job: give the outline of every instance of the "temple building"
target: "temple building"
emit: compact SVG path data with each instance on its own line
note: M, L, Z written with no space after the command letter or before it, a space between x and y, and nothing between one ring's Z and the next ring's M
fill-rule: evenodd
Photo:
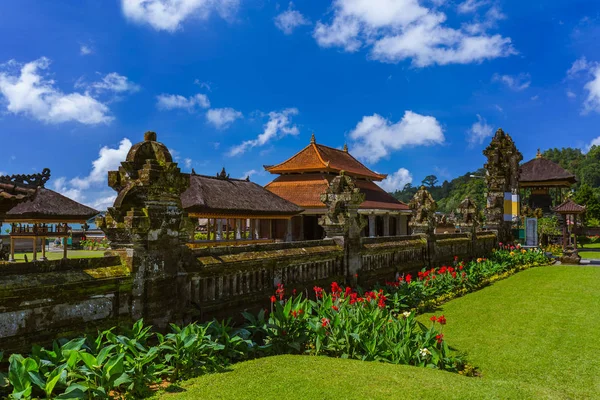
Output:
M71 234L71 228L68 224L75 223L84 225L87 221L100 212L77 202L42 186L36 189L34 194L20 202L5 213L2 221L11 224L10 236L11 246L11 252L10 261L14 261L15 239L25 239L33 241L33 261L37 260L38 242L44 243L46 238L61 238L63 242L63 258L67 258L67 239ZM41 245L41 260L45 260L45 246Z
M553 207L563 202L564 195L563 190L569 190L577 181L575 175L563 168L558 164L548 159L544 158L539 150L535 158L521 165L520 170L519 187L523 204L534 210L540 208L545 215L551 213Z
M35 196L39 187L43 187L50 177L50 169L45 169L41 174L23 175L0 176L0 223L4 220L5 214L8 211L19 203Z
M292 219L292 240L312 240L324 238L324 232L317 220L326 213L326 208L320 197L327 189L331 181L343 171L356 180L356 186L366 195L366 199L360 206L359 213L368 217L368 224L363 232L363 236L384 236L405 235L409 233L408 223L411 212L407 205L399 201L376 184L388 176L377 173L369 169L350 154L346 146L341 150L318 144L313 134L309 145L287 160L279 164L264 167L266 171L279 176L264 187L269 191L305 209L302 214Z
M255 243L265 243L277 241L291 241L291 219L302 212L301 208L286 200L275 195L261 186L246 179L239 179L229 178L224 169L215 176L199 175L193 172L189 175L189 188L180 196L183 208L192 220L202 221L203 228L201 239L194 240L190 247L199 247L225 245L235 245Z

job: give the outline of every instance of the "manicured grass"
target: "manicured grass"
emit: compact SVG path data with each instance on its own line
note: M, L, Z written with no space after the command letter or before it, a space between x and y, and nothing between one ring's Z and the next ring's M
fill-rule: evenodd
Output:
M600 267L559 266L530 269L480 291L447 303L434 314L444 314L449 322L444 329L445 338L450 345L467 353L469 361L480 368L482 378L467 378L456 374L413 367L319 357L299 356L283 356L260 359L234 365L228 372L199 377L172 388L182 392L160 394L163 398L182 399L210 398L215 399L260 399L417 398L445 399L488 398L510 399L571 398L600 398L600 365L598 361L600 322L597 311L600 307ZM420 317L424 323L429 323L428 314Z
M596 259L596 260L600 259L600 252L596 251L579 251L579 255L580 255L582 259Z
M81 258L89 258L104 257L104 251L73 250L68 250L67 257L72 259ZM33 253L15 253L15 260L18 262L24 262L26 254L28 260L31 261L33 260ZM46 257L50 260L55 260L63 258L63 252L46 252ZM38 252L36 257L41 258L41 252Z

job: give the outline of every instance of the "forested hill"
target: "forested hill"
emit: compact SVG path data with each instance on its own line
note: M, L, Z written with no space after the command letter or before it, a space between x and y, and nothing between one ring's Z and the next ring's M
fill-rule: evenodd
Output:
M599 204L598 218L600 215L600 146L593 146L588 153L584 153L578 148L555 148L547 150L542 153L543 157L552 160L576 175L578 182L573 188L577 191L575 198L580 204L588 205L588 211L595 202ZM439 211L449 213L456 210L459 203L467 196L473 198L482 210L485 205L485 196L486 189L483 177L485 172L482 168L449 181L444 181L440 184L437 177L433 175L427 176L422 182L438 203ZM420 185L407 184L401 191L396 191L393 195L401 201L408 203L412 198Z
M455 211L460 202L467 196L471 197L478 205L482 209L485 203L484 194L486 190L485 180L483 178L485 172L482 168L474 172L470 172L450 181L445 180L440 185L435 175L428 175L422 182L438 203L438 210L442 212L448 213ZM406 184L402 191L396 191L393 195L398 199L406 203L410 202L420 185L416 185Z

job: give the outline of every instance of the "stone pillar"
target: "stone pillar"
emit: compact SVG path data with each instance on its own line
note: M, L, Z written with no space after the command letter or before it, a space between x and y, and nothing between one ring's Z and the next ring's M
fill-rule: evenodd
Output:
M134 320L144 318L146 324L153 325L159 329L166 328L169 323L181 323L187 303L188 286L187 277L179 273L188 260L193 260L193 255L186 245L187 237L185 226L186 215L181 204L181 194L188 188L190 179L188 175L182 174L166 146L158 142L154 132L145 132L144 141L133 145L126 158L117 171L110 171L108 175L108 183L118 194L113 207L109 208L105 216L96 220L97 226L104 231L114 251L120 254L131 271L132 283L130 306L130 317Z
M372 238L376 236L376 216L372 214L368 216L369 238L370 237Z
M384 222L384 230L383 235L386 237L390 236L390 216L391 215L387 214L383 216Z
M15 249L15 241L13 236L10 237L10 242L11 250L9 262L14 262L16 261L14 257ZM14 225L13 228L14 230Z

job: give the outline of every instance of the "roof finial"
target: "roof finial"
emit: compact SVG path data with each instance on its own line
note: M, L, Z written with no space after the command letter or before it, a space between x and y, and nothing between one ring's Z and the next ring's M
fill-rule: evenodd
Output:
M348 153L348 147L346 142L343 147L343 151L347 153Z
M542 154L539 148L538 148L536 156L537 160L538 159L542 158Z
M229 179L230 175L226 173L226 171L224 167L223 167L221 172L216 175L218 177L216 178L225 179Z
M315 133L313 132L310 140L310 144L315 144L316 142Z

